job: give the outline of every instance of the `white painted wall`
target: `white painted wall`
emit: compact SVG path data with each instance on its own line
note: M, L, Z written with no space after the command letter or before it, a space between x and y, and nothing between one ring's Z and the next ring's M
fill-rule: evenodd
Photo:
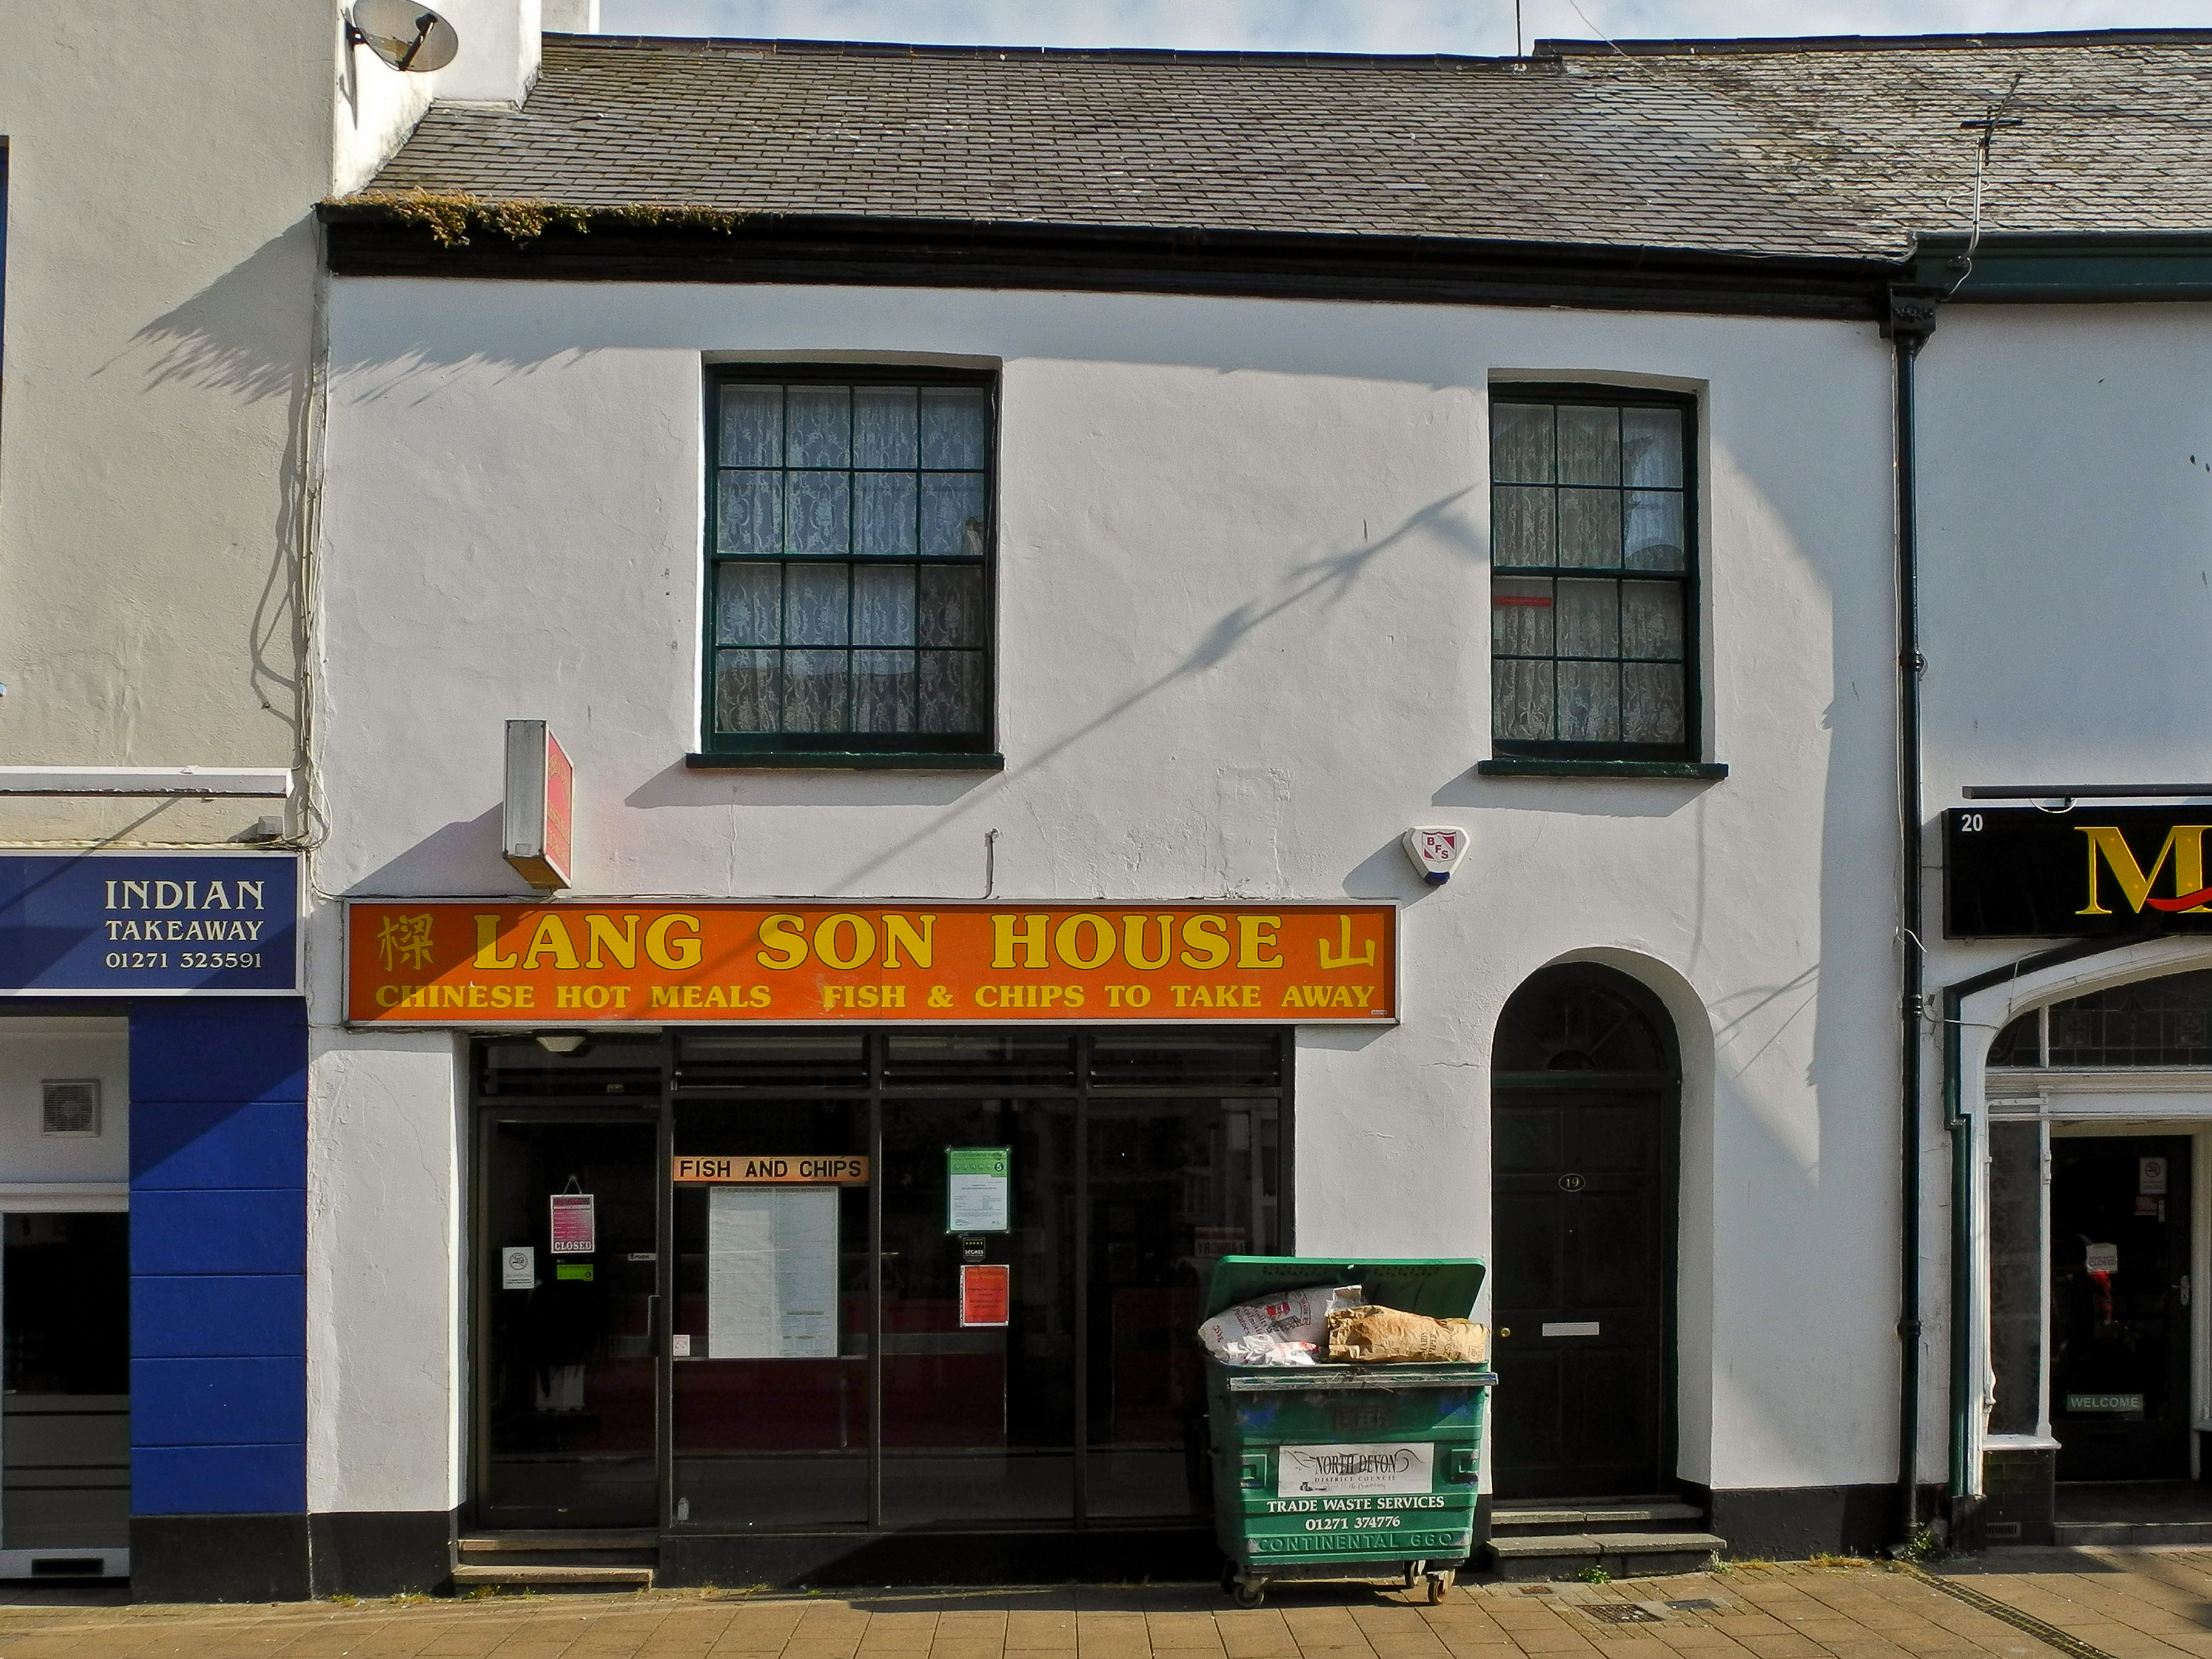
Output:
M459 36L460 49L451 64L433 75L438 98L458 101L514 105L520 102L537 77L541 52L541 0L447 0L441 9Z
M27 1207L66 1197L65 1189L88 1184L119 1193L129 1178L129 1078L127 1021L118 1018L0 1018L0 1210ZM95 1138L42 1134L44 1080L94 1079L100 1084L100 1133Z
M444 1034L376 1033L336 1041L325 1030L311 1037L308 1195L308 1504L311 1511L447 1509L462 1501L464 1393L462 1271L465 1237L460 1089L454 1042Z
M325 892L425 895L520 892L497 848L501 721L548 717L578 763L580 892L977 897L990 829L1007 898L1391 897L1405 904L1401 1027L1301 1034L1297 1087L1298 1245L1320 1251L1484 1253L1489 1242L1486 1056L1502 1001L1545 962L1593 955L1640 972L1678 1013L1686 1054L1683 1474L1737 1488L1886 1481L1893 1456L1895 1350L1891 611L1887 350L1869 326L1650 316L1032 294L343 280L333 284L318 720L334 833L314 865ZM1004 775L696 773L703 354L994 359L1003 365L1000 728ZM1507 372L1626 374L1706 387L1710 718L1724 783L1478 779L1468 769L1487 751L1486 384ZM342 1063L346 1097L424 1125L452 1110L429 1049L341 1031L335 905L312 925L319 1079ZM426 1243L390 1257L331 1225L314 1237L316 1352L387 1302L442 1307L453 1267ZM438 1441L451 1403L424 1382L418 1350L348 1339L348 1383L369 1419ZM434 1506L451 1477L411 1460L402 1480L319 1449L317 1507ZM1474 850L1448 888L1423 888L1395 846L1410 822L1465 821ZM406 1213L426 1240L449 1200L410 1174ZM311 1434L327 1449L353 1432L319 1394Z

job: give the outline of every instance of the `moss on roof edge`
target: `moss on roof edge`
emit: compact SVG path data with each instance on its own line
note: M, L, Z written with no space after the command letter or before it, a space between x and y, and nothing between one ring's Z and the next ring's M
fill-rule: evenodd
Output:
M555 227L588 234L594 226L679 228L731 234L756 216L749 211L669 204L584 205L537 198L495 198L463 192L442 192L412 187L404 190L371 190L326 200L325 206L370 211L393 222L416 226L426 230L441 248L469 246L473 234L495 234L519 246L526 246Z

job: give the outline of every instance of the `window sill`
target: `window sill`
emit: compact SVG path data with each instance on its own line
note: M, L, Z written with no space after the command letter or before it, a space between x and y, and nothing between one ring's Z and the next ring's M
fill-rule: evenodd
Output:
M687 768L696 770L817 770L1004 771L1005 756L995 752L857 752L787 751L692 753L684 758Z
M1498 757L1479 762L1474 769L1479 775L1601 779L1655 779L1705 781L1725 779L1730 771L1726 763L1631 760L1562 759L1528 757Z

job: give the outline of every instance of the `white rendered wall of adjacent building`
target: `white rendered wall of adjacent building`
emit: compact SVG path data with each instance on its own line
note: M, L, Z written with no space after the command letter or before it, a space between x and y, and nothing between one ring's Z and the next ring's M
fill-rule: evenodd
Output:
M1931 987L2027 955L2051 940L1941 940L1940 815L1971 784L2212 783L2202 735L2212 724L2212 681L2203 671L2212 617L2212 306L1948 306L1918 360L1923 693ZM2198 937L2088 959L1982 993L1967 1008L1964 1106L1982 1111L1982 1057L1994 1033L2018 1010L2133 975L2185 971L2212 963L2212 941ZM1926 1263L1938 1273L1948 1252L1948 1157L1932 1137ZM1932 1126L1938 1052L1931 1031L1929 1070Z
M2161 304L2087 307L1949 306L1918 360L1926 775L1929 811L1960 805L1964 783L2212 783L2203 734L2212 728L2212 676L2205 672L2212 605L2212 306Z
M52 767L291 766L300 732L295 610L319 278L314 206L326 194L358 188L401 141L434 94L513 100L537 70L538 0L459 0L469 23L459 57L436 76L402 76L342 42L339 0L8 0L0 6L0 145L5 145L7 225L0 453L0 744L10 763ZM269 801L72 800L0 795L0 842L222 842L274 809Z
M61 765L289 765L293 757L290 640L280 620L258 659L255 622L265 593L288 592L286 514L313 343L316 252L310 213L325 187L334 38L318 6L258 5L233 30L188 0L12 0L0 9L0 136L7 144L9 218L0 443L0 581L11 598L0 616L0 738L11 761ZM148 802L98 803L0 800L0 838L40 840L112 833L147 811ZM134 840L221 841L271 809L264 802L173 805L131 834Z
M1012 899L1390 897L1404 902L1402 1026L1300 1036L1297 1115L1298 1246L1323 1252L1485 1253L1489 1240L1486 1060L1498 1007L1528 972L1563 956L1598 956L1644 976L1674 1009L1686 1054L1680 1472L1728 1487L1870 1484L1891 1478L1896 1356L1892 668L1887 353L1870 326L1632 315L1005 293L340 280L333 283L318 712L333 835L315 861L324 892L462 895L523 890L498 854L501 721L548 717L577 763L579 892L979 897L994 829L998 895ZM1000 774L696 773L703 353L1002 362ZM1709 722L1724 783L1480 780L1468 769L1488 750L1486 388L1509 374L1628 376L1704 390ZM434 1387L422 1350L351 1336L356 1310L451 1294L435 1250L459 1202L436 1157L392 1147L383 1111L338 1109L319 1079L437 1118L413 1096L451 1066L452 1042L325 1033L319 1042L317 1204L386 1209L377 1236L410 1242L396 1257L325 1227L311 1237L315 1351L345 1350L349 1387L430 1432L464 1389L458 1344ZM426 1469L368 1500L353 1427L320 1393L310 1397L316 1508L441 1505L452 1487ZM1448 888L1421 887L1395 845L1409 823L1465 821L1474 850ZM313 919L313 1018L340 1019L339 915L327 904Z

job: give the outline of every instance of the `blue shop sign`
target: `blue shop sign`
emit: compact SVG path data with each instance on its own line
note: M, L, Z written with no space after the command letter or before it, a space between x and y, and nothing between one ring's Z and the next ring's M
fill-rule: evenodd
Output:
M0 856L0 995L291 994L301 987L299 859L291 854L90 853Z

